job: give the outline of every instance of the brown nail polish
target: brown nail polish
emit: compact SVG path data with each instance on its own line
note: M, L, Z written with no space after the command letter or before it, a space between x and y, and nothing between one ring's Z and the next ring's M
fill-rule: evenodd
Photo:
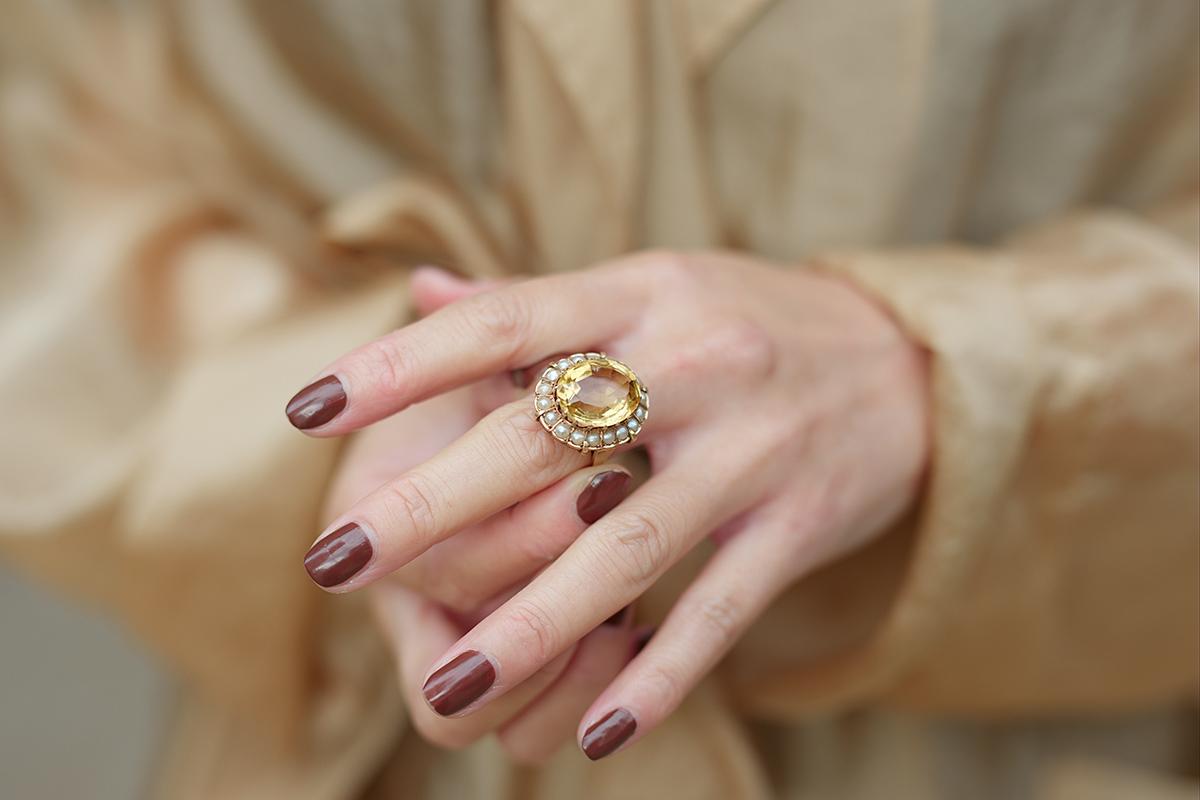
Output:
M581 747L588 758L594 761L611 754L636 731L637 721L627 709L617 708L606 715L586 730L581 742Z
M368 538L358 525L352 523L343 526L315 543L305 555L304 566L312 580L320 586L327 588L341 584L355 575L368 563L373 553L373 548Z
M495 681L496 671L490 660L480 652L471 650L460 654L432 674L423 686L424 696L434 711L443 716L449 716L465 708L485 693Z
M631 477L628 473L618 470L610 470L594 475L578 498L576 506L578 516L588 525L595 522L621 502L626 496Z
M345 408L347 400L342 384L336 377L331 375L314 382L297 393L287 404L286 413L291 423L298 429L305 430L321 426L332 420Z

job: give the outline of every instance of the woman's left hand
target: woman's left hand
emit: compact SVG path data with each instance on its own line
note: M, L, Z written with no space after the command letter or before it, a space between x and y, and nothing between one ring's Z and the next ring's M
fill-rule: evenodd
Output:
M316 389L302 391L288 408L293 421L315 436L341 436L443 392L569 352L603 350L631 366L654 394L653 414L637 442L648 451L653 475L643 486L577 537L557 559L438 658L425 682L425 695L444 714L468 715L520 685L638 597L700 540L713 535L720 547L645 648L592 703L578 730L588 757L601 758L652 729L667 716L771 601L793 582L879 533L913 502L928 450L924 355L884 312L845 283L810 272L785 270L735 255L649 252L576 273L540 278L470 296L336 360ZM559 443L540 427L527 397L500 407L442 451L355 503L328 528L333 534L353 525L370 549L356 573L330 591L351 591L375 582L462 530L554 485L587 463L587 457ZM314 548L333 560L346 551L329 533Z

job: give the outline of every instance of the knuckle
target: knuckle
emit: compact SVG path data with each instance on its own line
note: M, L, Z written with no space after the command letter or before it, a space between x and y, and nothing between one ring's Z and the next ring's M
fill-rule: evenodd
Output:
M676 286L682 285L691 281L695 275L694 261L687 253L670 249L655 249L644 254L642 267L654 281L667 285Z
M519 294L512 292L486 292L474 297L467 311L467 317L477 328L482 340L515 352L519 351L527 339L531 328L531 311L529 305Z
M776 341L761 324L746 319L739 319L728 322L719 332L718 350L733 364L738 365L747 375L762 379L768 378L776 369L779 361L779 354Z
M777 368L780 357L775 339L762 325L750 320L738 318L723 318L719 311L705 315L714 317L703 334L673 348L663 361L662 372L672 379L691 378L697 372L709 371L714 364L720 365L723 373L734 375L741 379L759 382L768 379Z
M518 403L506 409L498 411L497 425L489 426L496 433L496 441L492 442L496 452L506 454L516 462L512 466L539 478L557 475L565 457L573 456L574 452L564 447L543 429L541 425L532 415L524 403Z
M519 539L518 545L520 555L523 559L523 563L540 567L550 564L562 554L568 543L566 536L569 531L568 526L560 525L545 524L532 526Z
M807 494L803 517L807 534L806 539L818 538L824 533L838 529L843 518L842 509L842 499L847 493L847 487L851 482L851 477L844 469L829 474L823 482L813 487Z
M396 527L412 534L422 541L427 542L434 536L438 525L438 496L431 482L419 472L409 472L386 485L388 496L388 515L393 520Z
M698 610L698 618L708 633L719 645L722 650L732 645L738 634L740 626L739 621L741 617L739 605L732 597L725 595L706 599L700 603Z
M666 515L663 511L653 508L640 508L622 516L619 522L620 526L609 540L611 554L618 575L633 586L641 586L653 580L671 563L673 550Z
M794 490L783 498L781 507L783 518L788 521L780 528L787 533L781 539L779 545L781 552L793 565L815 563L829 556L837 549L852 546L848 537L828 537L827 532L840 529L839 501L830 487L837 479L832 477L821 484Z
M549 612L534 603L523 602L515 605L508 614L507 623L511 628L510 632L513 640L520 643L527 655L537 664L544 664L553 658L557 653L560 638L557 626Z
M708 336L682 345L674 349L667 355L667 359L664 363L663 374L669 379L680 379L694 374L711 366L714 355L722 355Z
M655 697L661 708L674 709L682 702L684 682L677 670L670 664L660 663L649 666L643 674L639 676L639 681L645 686L649 696Z
M379 339L367 350L366 369L371 379L389 389L404 387L408 383L403 374L406 368L411 372L415 357L410 348L403 344L399 333L393 333Z

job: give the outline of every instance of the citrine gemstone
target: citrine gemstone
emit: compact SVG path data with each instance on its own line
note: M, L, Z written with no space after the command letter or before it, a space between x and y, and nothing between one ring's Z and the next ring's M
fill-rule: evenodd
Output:
M556 394L559 406L566 418L576 425L584 427L601 427L619 424L633 415L642 399L641 387L632 372L622 364L604 357L589 357L588 359L571 365L564 371L557 385Z

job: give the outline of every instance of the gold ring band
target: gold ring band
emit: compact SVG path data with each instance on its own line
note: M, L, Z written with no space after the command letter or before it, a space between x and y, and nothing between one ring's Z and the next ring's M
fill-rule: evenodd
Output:
M608 451L634 441L641 432L649 412L649 394L646 388L628 366L602 353L575 353L551 364L539 375L534 392L534 411L542 426L559 441L581 452L594 454L594 463Z

